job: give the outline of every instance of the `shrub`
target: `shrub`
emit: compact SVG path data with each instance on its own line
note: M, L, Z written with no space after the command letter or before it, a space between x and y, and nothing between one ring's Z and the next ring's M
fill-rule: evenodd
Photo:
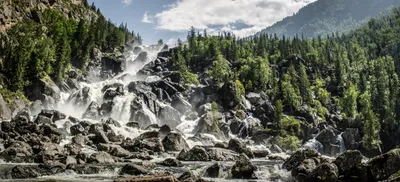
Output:
M279 137L275 137L274 142L277 145L281 148L294 151L298 149L301 146L302 142L298 137L294 136L277 136Z

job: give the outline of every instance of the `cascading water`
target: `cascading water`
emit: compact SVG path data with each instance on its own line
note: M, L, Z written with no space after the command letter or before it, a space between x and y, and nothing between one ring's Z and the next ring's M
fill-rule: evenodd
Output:
M339 143L340 149L340 153L338 154L341 154L346 151L346 149L342 135L344 134L342 133L340 133L337 137L337 139Z

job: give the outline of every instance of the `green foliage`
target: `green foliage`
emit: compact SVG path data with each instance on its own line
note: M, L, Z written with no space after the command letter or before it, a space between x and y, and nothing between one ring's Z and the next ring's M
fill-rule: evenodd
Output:
M297 150L300 146L301 146L302 142L298 137L294 136L278 136L274 139L274 143L280 147L281 148L293 151Z
M362 114L364 121L365 121L363 130L364 132L363 143L362 141L363 146L367 149L378 149L381 143L379 134L380 130L380 124L377 117L376 116L373 112L371 108L371 102L370 100L371 96L369 92L366 92L361 95L360 96L360 104L362 108L361 114Z
M282 79L281 86L284 102L284 103L292 109L297 110L299 109L301 102L301 98L296 91L296 90L295 86L291 83L292 77L291 78L288 74L284 74Z
M271 75L271 71L270 69L268 60L264 58L258 57L254 58L250 57L246 58L244 58L240 60L241 64L243 64L239 71L239 77L249 90L259 89L261 90L265 90L268 83L269 83Z
M212 102L211 106L211 110L213 118L213 120L215 123L218 119L218 104L216 102Z
M220 54L218 54L216 60L213 62L212 67L211 69L207 71L208 75L219 84L223 84L229 82L230 76L230 71L229 62Z
M15 103L15 98L19 98L23 100L26 104L29 103L29 102L22 92L12 92L8 90L4 89L0 89L0 93L5 101L8 107L13 108L17 107L16 106Z
M275 103L274 121L274 123L276 123L275 129L279 129L281 126L281 120L283 116L283 105L281 100L277 100Z
M237 110L235 114L236 117L242 120L245 119L246 115L246 113L242 110Z
M237 101L241 101L242 99L242 95L246 94L245 93L245 89L242 83L238 80L236 80L234 84L234 88L235 90L236 96L235 96Z
M353 84L350 84L349 88L345 90L344 95L344 96L340 101L340 103L341 109L346 116L350 118L352 118L356 116L357 112L357 103L358 93L356 89Z
M280 121L280 125L281 133L284 135L292 135L294 136L299 134L301 129L300 121L294 118L294 117L289 116L287 117L282 117Z

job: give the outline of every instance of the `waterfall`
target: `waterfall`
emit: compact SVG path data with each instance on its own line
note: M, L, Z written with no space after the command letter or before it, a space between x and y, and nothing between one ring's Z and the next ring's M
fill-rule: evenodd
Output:
M323 149L323 146L321 142L320 144L320 142L315 139L317 138L315 138L308 140L306 143L305 142L301 148L304 149L314 149L321 153L322 153Z
M346 151L345 145L343 139L342 135L343 133L344 132L340 133L337 137L337 141L339 141L340 151L339 155L340 154L341 154Z

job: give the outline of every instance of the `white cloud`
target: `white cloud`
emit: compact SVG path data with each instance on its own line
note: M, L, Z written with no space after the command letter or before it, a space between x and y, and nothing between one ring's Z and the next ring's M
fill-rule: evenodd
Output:
M121 0L123 4L128 5L130 5L132 2L132 0Z
M147 14L149 13L146 11L143 16L142 22L145 23L153 23L153 17Z
M192 26L198 29L212 28L216 30L208 32L228 31L232 32L241 37L251 35L294 13L307 4L317 0L178 0L177 2L168 6L169 8L155 15L157 25L157 29L173 31L187 31ZM246 26L235 26L239 23Z

